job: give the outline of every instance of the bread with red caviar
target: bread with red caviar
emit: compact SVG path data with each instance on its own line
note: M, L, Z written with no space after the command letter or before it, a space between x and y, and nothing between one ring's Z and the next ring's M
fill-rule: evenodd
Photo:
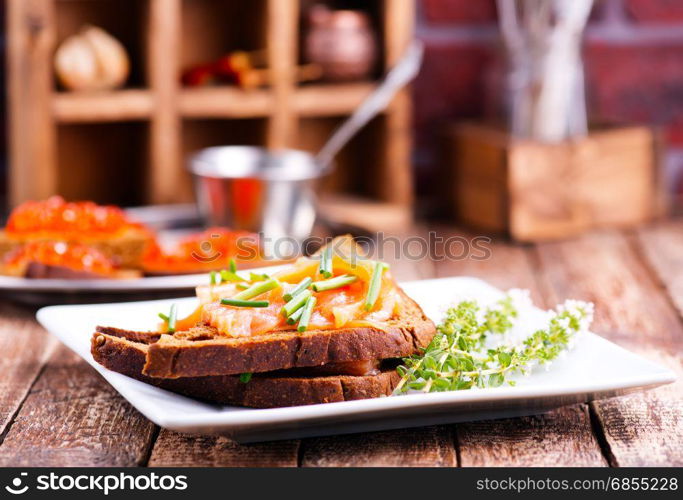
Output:
M96 205L92 202L67 202L61 197L55 196L43 201L29 201L15 208L9 216L5 229L0 232L0 260L4 262L15 253L23 251L29 245L41 246L45 249L52 245L62 245L86 247L107 259L118 269L140 269L145 251L153 238L149 230L129 219L123 210L117 207ZM73 278L78 277L84 272L88 278L92 274L86 266L74 266L72 262L59 265L34 260L28 263L46 264L48 268L40 270L40 277L58 277Z

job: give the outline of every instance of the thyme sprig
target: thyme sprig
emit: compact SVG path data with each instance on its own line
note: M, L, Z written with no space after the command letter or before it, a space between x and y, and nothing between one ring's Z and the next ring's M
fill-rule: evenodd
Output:
M536 365L549 363L570 347L573 339L578 333L587 329L592 320L593 304L577 301L567 301L552 312L546 328L537 330L522 341L511 345L500 345L494 348L489 347L492 334L503 335L511 331L519 314L516 297L520 294L510 293L488 308L481 308L476 301L462 301L448 310L433 339L421 355L405 358L397 369L401 379L393 394L397 394L411 390L427 392L462 390L474 388L497 387L503 384L508 376L514 373L527 374ZM508 385L514 385L514 380L507 380Z

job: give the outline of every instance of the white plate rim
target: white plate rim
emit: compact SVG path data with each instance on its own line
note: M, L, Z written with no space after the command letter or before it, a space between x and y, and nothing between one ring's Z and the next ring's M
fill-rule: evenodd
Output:
M95 279L79 280L57 279L34 279L6 276L0 276L0 291L45 292L62 293L85 292L97 292L123 293L168 290L191 289L203 283L208 283L208 271L203 273L162 276L155 276L127 279ZM252 272L267 271L274 272L281 269L284 265L274 265L245 270L242 272Z

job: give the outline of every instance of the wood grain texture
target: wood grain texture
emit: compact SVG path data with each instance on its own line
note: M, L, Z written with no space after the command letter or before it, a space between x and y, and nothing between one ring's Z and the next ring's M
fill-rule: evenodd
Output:
M374 84L367 82L353 82L351 83L335 83L311 84L297 88L292 97L292 104L298 116L337 116L352 113L360 104L375 88Z
M136 411L108 384L80 358L62 345L53 354L26 399L0 448L0 466L133 466L143 463L147 458L155 426Z
M450 161L449 198L460 220L474 227L497 231L504 230L517 240L529 242L567 238L592 228L633 226L650 220L655 212L655 133L648 127L629 127L596 129L580 140L551 144L528 140L516 141L501 129L486 125L465 124L451 128L444 142Z
M308 439L302 441L302 466L307 467L426 467L457 466L457 461L451 433L449 427L426 427L415 429L408 429Z
M409 89L401 89L393 100L383 117L385 132L380 140L385 153L377 167L380 171L376 188L376 196L383 200L400 204L411 205L413 198L413 184L410 160L412 144L410 129L412 113L412 103ZM389 69L400 60L413 37L416 3L412 1L397 2L393 1L383 1L384 43L384 61L385 69Z
M0 443L40 371L56 343L46 332L35 323L32 311L27 311L5 302L0 305L0 351L1 355L0 360L0 411Z
M235 87L223 86L225 87L210 87L186 88L181 90L179 96L179 110L184 118L238 118L265 117L269 115L273 104L273 94L269 90L253 89L248 92Z
M8 193L10 204L15 205L26 200L46 198L56 192L58 178L57 173L55 129L51 114L51 98L53 85L52 62L56 31L54 2L42 0L9 0L7 4L7 55L8 77L9 145L10 154L9 185Z
M267 147L274 149L281 149L291 147L295 140L296 122L296 117L293 111L291 101L295 86L295 69L298 50L297 41L299 10L299 0L267 0L267 46L269 67L272 75L272 83L273 103L268 124L267 139Z
M647 262L651 267L660 282L667 291L680 316L683 317L683 222L679 220L660 223L645 227L637 231L635 238Z
M54 92L53 97L53 111L55 119L61 123L77 123L119 121L124 121L149 118L152 112L154 104L152 95L148 90L134 89L94 93L70 92Z
M296 467L298 462L299 440L282 441L250 444L238 444L226 437L212 436L186 435L162 429L157 439L149 461L149 466L156 467L179 467L183 466L210 467Z
M180 20L182 6L180 0L151 0L149 4L150 13L149 18L147 49L149 56L148 80L154 96L154 107L150 125L149 148L150 164L147 179L147 201L154 203L171 203L192 200L192 190L189 174L184 170L181 155L180 137L181 127L178 111L178 94L179 54L181 45Z
M601 466L608 465L601 452L599 444L593 434L587 405L573 405L548 412L542 415L501 420L492 420L459 424L455 426L461 466ZM441 260L437 266L438 276L473 276L481 278L502 289L517 288L529 289L536 304L546 308L549 304L542 295L528 249L501 242L486 243L483 239L480 244L487 250L473 249L470 257L459 260ZM438 233L446 240L457 236L471 242L475 236L465 233L455 233L442 230ZM444 249L436 253L445 253Z
M683 350L683 328L677 313L642 259L639 248L618 232L602 232L587 235L572 241L538 245L539 264L543 268L544 288L549 297L558 302L567 298L574 298L593 301L597 307L593 330L620 345L645 357L668 366L679 374L678 382L651 391L592 403L604 433L615 466L667 466L683 464L683 383L679 375L683 373L680 355Z
M547 413L528 417L467 423L456 426L457 438L460 448L461 465L474 467L495 465L500 466L533 467L547 466L560 467L591 467L608 465L592 432L588 405L581 404L564 407Z
M437 277L471 276L485 280L492 285L504 290L512 288L530 289L533 301L537 304L542 305L544 301L539 289L537 279L528 250L524 247L510 244L502 240L481 235L468 231L457 231L444 227L436 229L436 234L441 240L435 247Z

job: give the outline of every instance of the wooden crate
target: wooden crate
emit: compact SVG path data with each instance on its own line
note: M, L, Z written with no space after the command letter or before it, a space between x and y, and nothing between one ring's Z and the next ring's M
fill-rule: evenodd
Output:
M265 145L273 149L304 146L313 152L322 145L332 127L356 108L365 96L376 87L374 82L296 84L293 71L299 61L302 9L312 2L305 0L114 0L7 0L9 133L10 143L9 200L11 205L60 193L68 197L123 204L183 202L192 199L191 180L184 167L186 153L204 146L239 144ZM406 89L394 99L387 111L357 137L341 155L337 170L327 184L328 190L360 194L379 201L408 205L413 201L410 162L410 98ZM101 26L124 43L132 60L132 74L127 88L105 92L64 92L55 85L51 59L59 42L87 22ZM179 83L180 68L214 59L232 50L265 48L274 83L267 88L248 91L232 86L184 88ZM377 28L382 57L374 78L397 60L413 36L414 0L374 0L365 3Z
M613 128L594 131L585 139L559 144L549 144L513 139L504 131L484 125L459 124L448 131L446 162L450 207L458 219L472 227L491 232L503 232L520 241L531 241L564 238L594 227L623 227L645 222L654 215L656 207L656 176L655 133L646 127Z

